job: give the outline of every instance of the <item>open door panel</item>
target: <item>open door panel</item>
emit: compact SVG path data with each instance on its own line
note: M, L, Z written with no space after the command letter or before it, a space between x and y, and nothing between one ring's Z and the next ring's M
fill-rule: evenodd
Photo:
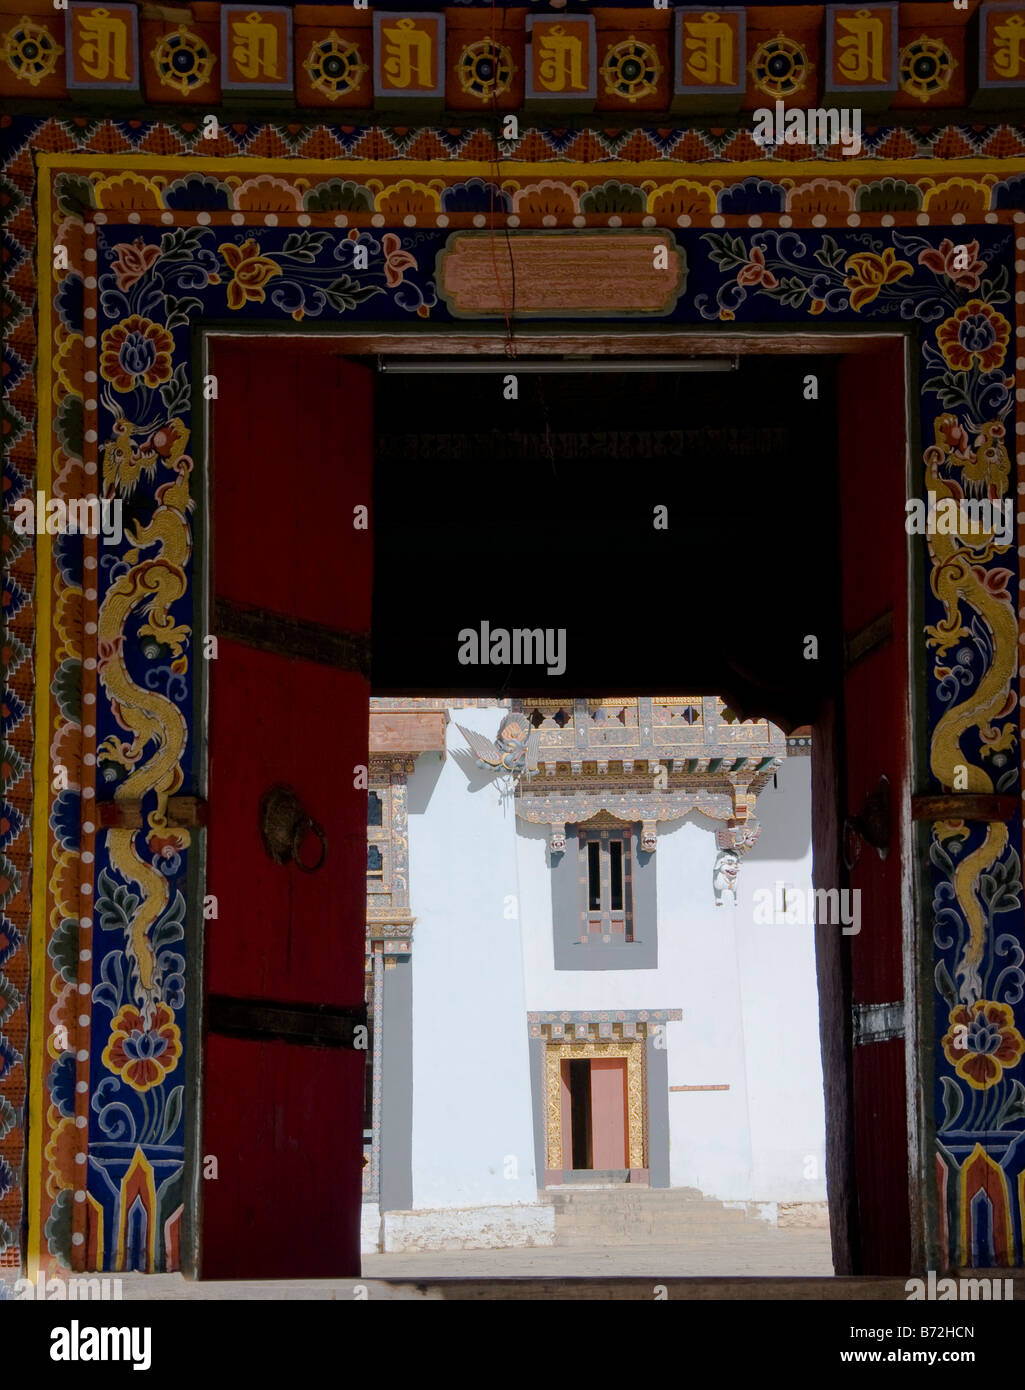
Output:
M353 773L368 760L368 644L373 560L369 527L354 527L357 507L369 506L372 457L371 373L316 342L229 337L212 340L209 371L217 378L217 400L211 408L211 618L219 649L209 668L207 892L217 900L217 917L205 924L206 983L202 1104L202 1154L216 1159L217 1178L201 1178L200 1270L204 1278L341 1277L358 1275L363 1103L363 974L367 796Z

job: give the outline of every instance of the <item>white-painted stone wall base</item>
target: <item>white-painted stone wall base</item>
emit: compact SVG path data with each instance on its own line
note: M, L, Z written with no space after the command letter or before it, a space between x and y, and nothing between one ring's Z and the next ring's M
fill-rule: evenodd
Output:
M795 1202L793 1203L780 1203L778 1210L778 1226L783 1227L796 1227L818 1229L829 1229L829 1210L827 1202Z
M827 1201L792 1202L758 1201L724 1201L722 1205L728 1209L744 1211L750 1219L763 1221L772 1226L813 1229L829 1229L829 1210Z
M384 1252L432 1251L551 1246L555 1241L555 1211L551 1205L523 1204L457 1209L441 1209L385 1212L382 1223Z
M381 1253L381 1218L378 1204L365 1202L362 1206L361 1213L361 1254Z
M774 1226L778 1224L778 1204L774 1202L754 1202L734 1200L724 1200L721 1205L726 1209L742 1211L749 1219L763 1221L767 1224Z

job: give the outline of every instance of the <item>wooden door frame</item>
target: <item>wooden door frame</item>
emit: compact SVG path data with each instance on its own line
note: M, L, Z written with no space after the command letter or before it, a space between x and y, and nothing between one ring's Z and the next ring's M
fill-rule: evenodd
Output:
M920 455L912 393L914 384L913 326L893 325L866 331L855 326L832 325L816 332L777 328L703 331L592 327L542 323L515 331L515 352L519 359L583 353L596 357L749 356L763 355L864 357L871 354L894 358L899 351L903 371L906 496L913 496L912 459ZM931 968L921 949L923 867L914 872L911 812L909 803L901 808L904 853L902 902L906 1069L912 1269L925 1268L926 1252L936 1243L926 1161L934 1134L931 1094L924 1083L919 1045L933 1033L919 1000L929 997L922 973ZM455 326L442 330L399 331L385 327L345 330L332 325L310 331L268 330L276 338L303 339L311 350L360 357L391 356L448 357L488 354L499 357L505 350L506 335L500 328ZM837 969L839 960L826 962L817 948L820 1022L823 1038L838 1025L845 1040L843 1071L825 1053L822 1060L827 1097L826 1146L848 1147L851 1116L849 1016L824 1017L824 972ZM908 538L905 561L910 595L907 638L908 746L907 778L910 788L927 760L927 751L918 744L928 727L915 675L916 649L911 639L925 601L918 552ZM210 339L222 337L268 337L267 330L210 322L199 324L193 338L193 418L197 424L196 458L209 460L211 402L203 398L202 382L208 374ZM186 1154L186 1187L191 1197L185 1246L194 1269L198 1263L201 1136L198 1130L202 1081L202 1046L190 1048L188 1091L193 1128ZM828 1195L837 1274L852 1270L853 1185L845 1179ZM204 621L209 600L210 567L208 536L197 527L197 588ZM839 783L822 750L813 749L814 778L821 792L831 784L839 816ZM202 913L188 913L196 938L189 943L194 970L202 971ZM812 826L816 856L828 864L832 852L821 842L828 825ZM210 471L202 468L204 516L209 514ZM192 991L191 1009L201 1011L204 1000ZM837 390L838 416L842 416L844 392ZM206 712L205 682L197 703ZM196 879L202 885L206 868L201 866ZM201 765L206 786L205 747ZM833 1163L834 1177L845 1166ZM516 357L510 357L510 371L515 372ZM881 429L898 423L880 420Z

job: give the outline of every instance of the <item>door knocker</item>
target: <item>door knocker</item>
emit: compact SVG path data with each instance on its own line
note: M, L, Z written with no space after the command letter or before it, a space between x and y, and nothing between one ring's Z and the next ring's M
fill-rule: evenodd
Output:
M284 784L277 784L268 790L261 799L259 811L261 837L267 854L275 863L286 864L293 861L302 872L315 873L324 863L327 851L326 836L322 826L305 812L294 789ZM319 841L319 853L314 863L305 863L301 856L302 846L308 834L313 834Z
M842 840L842 852L845 867L849 873L858 862L862 841L876 849L880 859L886 859L891 839L890 782L884 774L879 780L875 788L865 799L859 812L846 818L843 825Z

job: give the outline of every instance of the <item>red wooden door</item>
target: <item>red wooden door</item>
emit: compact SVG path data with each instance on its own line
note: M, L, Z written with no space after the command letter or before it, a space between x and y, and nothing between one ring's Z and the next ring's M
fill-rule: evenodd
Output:
M592 1142L592 1163L595 1170L621 1170L629 1167L627 1148L627 1120L626 1059L592 1059L590 1069Z
M843 833L848 887L860 896L860 929L831 927L848 932L853 1041L851 1070L854 1201L851 1252L854 1271L865 1274L906 1274L911 1263L909 1141L906 1099L904 1020L904 919L909 912L908 811L910 804L910 694L906 512L906 446L902 342L883 351L847 359L840 385L840 493L845 651L844 712L846 826ZM868 841L889 839L884 856Z
M233 338L212 339L209 371L217 378L217 398L211 409L211 627L220 645L209 664L207 887L217 901L217 918L204 923L206 979L201 1154L215 1158L217 1176L201 1178L200 1270L204 1278L354 1276L359 1271L364 1056L357 1033L362 1018L366 847L366 791L354 786L354 768L368 763L368 684L366 671L372 580L370 530L354 527L355 508L371 504L372 405L369 371L345 361L323 340ZM291 787L303 811L322 828L295 835L295 850L310 871L270 858L261 831L260 802L271 787Z

